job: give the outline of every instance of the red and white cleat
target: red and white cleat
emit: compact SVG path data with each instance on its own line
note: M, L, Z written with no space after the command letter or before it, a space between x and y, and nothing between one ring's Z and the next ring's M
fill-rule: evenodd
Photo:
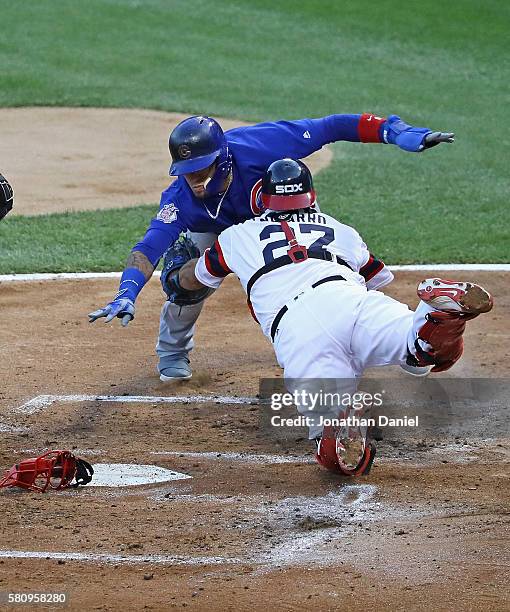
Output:
M493 306L493 298L487 291L480 286L476 284L468 282L462 282L436 278L424 279L418 286L417 291L419 298L437 310L446 312L466 314L473 318L479 314L489 312Z

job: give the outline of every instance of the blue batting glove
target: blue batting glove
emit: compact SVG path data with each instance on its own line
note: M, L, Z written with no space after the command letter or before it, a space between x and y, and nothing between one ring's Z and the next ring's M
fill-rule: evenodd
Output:
M396 145L403 150L410 152L420 152L443 142L451 143L454 142L454 133L433 132L427 128L422 128L411 126L402 121L399 116L391 115L387 120L383 126L383 138L385 142Z
M115 317L122 318L121 323L123 327L126 327L131 320L134 319L135 311L135 307L134 303L131 299L120 297L124 294L125 290L121 290L115 297L113 301L107 304L104 308L96 310L88 315L90 324L98 319L98 318L105 317L105 323L112 321Z

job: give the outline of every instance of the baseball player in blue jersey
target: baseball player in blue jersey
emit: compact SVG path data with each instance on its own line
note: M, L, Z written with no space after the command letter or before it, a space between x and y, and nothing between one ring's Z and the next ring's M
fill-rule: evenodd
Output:
M394 115L384 118L369 114L337 114L319 118L265 123L230 130L225 133L214 119L203 116L188 117L170 133L169 146L172 162L169 173L178 177L162 194L159 212L152 221L143 239L133 247L121 279L118 293L106 306L89 314L90 323L102 317L108 322L118 316L125 327L135 316L135 299L164 255L164 265L161 277L163 288L169 294L166 279L192 256L197 256L213 244L217 236L226 228L262 214L260 196L263 176L269 164L282 157L304 158L319 150L326 144L338 141L393 144L406 151L419 152L444 142L453 142L454 134L410 126ZM188 354L193 346L194 326L210 289L203 289L190 296L188 291L181 297L165 303L161 312L159 336L156 350L159 357L158 370L162 381L186 380L192 376Z

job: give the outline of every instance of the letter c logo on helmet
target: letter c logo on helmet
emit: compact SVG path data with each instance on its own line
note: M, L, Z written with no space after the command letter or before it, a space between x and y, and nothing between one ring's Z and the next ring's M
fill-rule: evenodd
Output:
M316 200L311 173L306 165L302 162L287 158L272 162L262 180L262 191L261 200L266 209L277 211L295 210L312 207Z
M172 159L169 174L175 176L179 176L192 173L207 168L216 162L216 169L206 189L210 196L220 192L223 185L232 168L232 159L223 130L216 120L206 116L192 116L179 123L170 134L169 141L169 149Z
M178 154L180 158L184 160L185 159L189 158L191 155L191 150L188 145L184 144L183 144L178 147Z

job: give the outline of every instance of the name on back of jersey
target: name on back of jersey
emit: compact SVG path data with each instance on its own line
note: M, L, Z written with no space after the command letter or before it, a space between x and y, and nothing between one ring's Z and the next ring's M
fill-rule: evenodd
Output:
M292 222L309 223L313 223L318 224L327 225L327 221L325 217L318 213L300 213L293 213L290 218L285 220ZM253 219L262 222L269 222L274 223L274 219L270 217L259 217L255 219Z

